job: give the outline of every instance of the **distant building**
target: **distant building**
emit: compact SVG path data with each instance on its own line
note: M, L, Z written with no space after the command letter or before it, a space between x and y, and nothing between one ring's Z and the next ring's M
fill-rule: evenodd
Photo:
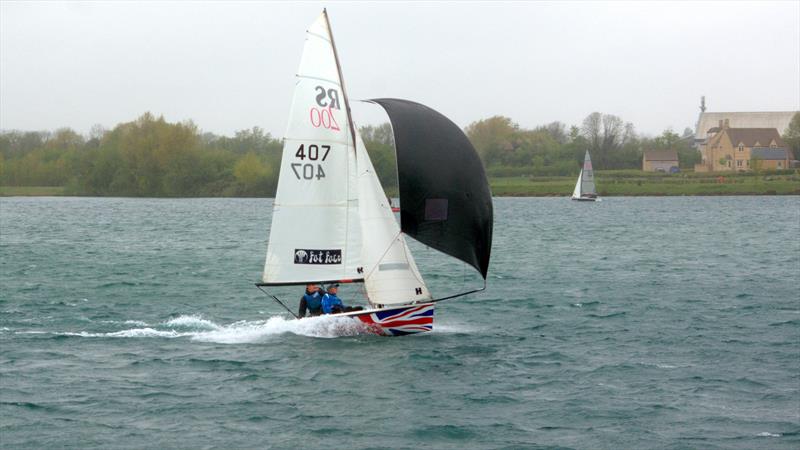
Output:
M695 172L734 171L745 171L752 170L751 162L754 158L758 160L759 168L783 169L788 167L792 156L776 128L732 128L728 120L720 120L718 124L708 130L707 139L701 150L702 162L695 165Z
M642 166L642 170L648 172L673 172L678 170L679 164L677 152L674 150L648 150L644 152Z
M754 164L757 164L759 169L770 170L784 169L790 167L790 164L793 158L790 151L786 148L776 148L756 147L751 150L751 169L755 169Z
M799 111L759 112L705 112L704 101L701 105L701 112L699 116L695 132L695 146L702 151L702 147L706 144L709 132L715 128L719 128L719 123L728 121L730 128L775 128L781 135L788 127L792 118Z

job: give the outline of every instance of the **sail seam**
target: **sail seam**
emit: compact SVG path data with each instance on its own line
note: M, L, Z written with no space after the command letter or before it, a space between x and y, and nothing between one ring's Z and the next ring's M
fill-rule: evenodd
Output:
M347 145L348 141L341 141L321 139L313 138L315 139L304 138L284 137L284 140L295 141L304 141L306 142L311 141L315 143L321 143L342 144Z
M337 86L341 87L341 84L337 81L322 77L318 77L307 75L297 74L296 76L299 78L303 78L308 79L322 81L328 82L336 85Z

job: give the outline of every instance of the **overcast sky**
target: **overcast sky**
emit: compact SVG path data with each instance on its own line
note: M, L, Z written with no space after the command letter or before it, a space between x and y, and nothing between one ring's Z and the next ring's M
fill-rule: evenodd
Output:
M285 129L294 81L307 27L327 5L349 95L353 99L396 97L416 100L442 112L461 126L495 115L508 116L525 128L556 121L577 125L592 111L615 114L634 124L639 132L656 135L669 126L678 132L696 123L700 96L705 94L709 111L780 111L800 109L800 2L560 3L387 3L139 2L43 3L0 2L0 129L44 130L68 126L85 135L94 123L110 127L150 111L172 121L192 120L204 131L230 135L236 130L258 126L281 138ZM364 111L360 123L381 121L373 112Z

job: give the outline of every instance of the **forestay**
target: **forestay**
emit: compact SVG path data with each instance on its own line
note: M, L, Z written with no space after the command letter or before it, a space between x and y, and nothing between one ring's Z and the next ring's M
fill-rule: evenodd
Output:
M488 269L492 238L493 214L491 194L483 166L473 146L458 126L441 114L419 103L397 99L375 99L371 101L383 106L390 118L394 133L397 154L401 209L401 227L403 232L429 246L461 260L475 267L485 279Z
M284 284L362 278L361 237L358 213L357 190L358 185L355 156L341 82L327 21L324 12L308 29L294 92L288 127L286 132L263 278L265 284Z

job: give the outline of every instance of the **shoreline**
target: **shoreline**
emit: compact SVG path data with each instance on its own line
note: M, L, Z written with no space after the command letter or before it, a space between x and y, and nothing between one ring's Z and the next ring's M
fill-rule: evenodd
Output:
M599 197L635 197L714 196L738 195L743 196L766 195L800 195L800 172L790 171L757 174L749 173L699 173L689 172L674 174L655 173L632 170L608 171L596 171L596 183ZM574 189L576 176L526 176L489 177L493 197L569 197ZM112 195L83 195L68 191L66 186L0 186L0 197L25 197L48 196L144 198L273 198L269 195L237 196L148 196L116 194ZM387 195L397 198L397 188L386 189Z
M213 197L205 196L189 197L185 196L165 197L108 195L109 196L91 195L63 194L59 193L45 194L34 193L30 194L17 192L10 194L0 191L0 198L31 198L35 197L48 198L109 198L132 199L216 199L220 198L239 199L275 199L266 195L265 197L257 196L246 197L238 196L217 196ZM713 192L690 194L641 193L625 194L599 194L599 198L645 197L714 197L767 196L800 196L800 189L792 192L735 192L731 193L725 192ZM492 198L570 198L572 193L546 194L508 193L500 194L492 192Z

